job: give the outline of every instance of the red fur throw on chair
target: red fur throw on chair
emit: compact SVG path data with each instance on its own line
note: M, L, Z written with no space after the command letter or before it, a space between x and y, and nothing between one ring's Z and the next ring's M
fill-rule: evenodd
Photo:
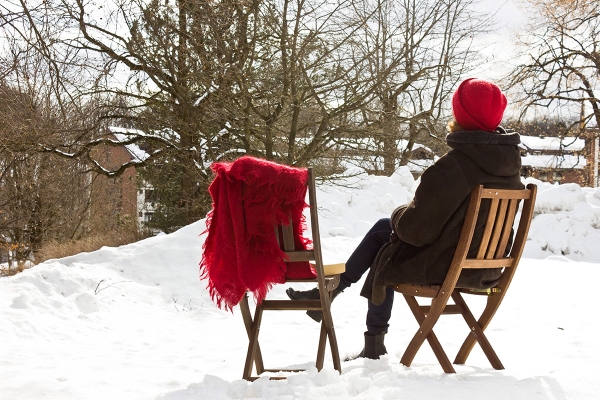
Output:
M201 279L208 279L208 288L211 296L219 308L224 307L231 310L242 298L246 290L251 291L259 304L274 283L285 283L286 279L315 278L315 273L308 262L284 263L285 255L278 245L274 232L274 224L287 224L289 214L294 226L294 240L297 249L307 249L310 240L302 236L305 224L302 212L306 206L305 197L307 186L307 170L290 167L246 156L231 163L216 163L211 166L216 175L209 188L213 201L213 208L207 218L208 236L204 244L203 256L200 265Z

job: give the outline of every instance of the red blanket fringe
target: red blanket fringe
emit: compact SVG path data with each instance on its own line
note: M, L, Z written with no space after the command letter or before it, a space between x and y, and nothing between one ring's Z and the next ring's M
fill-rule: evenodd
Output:
M316 278L316 274L307 262L285 263L285 255L279 247L274 234L274 224L286 224L291 214L294 227L294 239L297 249L307 249L311 241L303 236L306 226L302 211L307 205L305 201L307 176L307 170L289 167L253 157L245 156L231 163L216 163L211 166L215 177L209 188L213 201L213 208L207 216L207 229L208 235L203 247L203 255L200 264L200 278L209 280L207 287L213 300L219 308L232 309L242 298L246 290L251 290L258 304L262 301L274 283L283 283L288 279Z

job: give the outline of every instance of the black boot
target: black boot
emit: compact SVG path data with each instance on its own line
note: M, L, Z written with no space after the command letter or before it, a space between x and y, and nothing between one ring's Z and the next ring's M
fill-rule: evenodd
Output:
M387 354L386 348L384 344L384 339L386 332L382 332L375 335L370 335L367 331L364 333L365 343L363 350L356 356L347 358L345 361L353 360L357 358L361 358L378 359L382 355Z
M290 299L295 300L320 300L320 296L318 288L314 288L310 290L304 291L296 291L291 287L286 290L286 293ZM317 322L321 322L323 315L321 310L308 310L306 313L307 315ZM341 292L342 294L343 290L335 289L333 291L332 302Z

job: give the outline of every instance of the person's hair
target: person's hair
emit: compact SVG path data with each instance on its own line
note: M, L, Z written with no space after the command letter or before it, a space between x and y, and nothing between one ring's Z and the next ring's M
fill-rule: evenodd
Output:
M464 130L457 122L454 118L450 120L449 120L447 124L447 128L450 133L451 133Z

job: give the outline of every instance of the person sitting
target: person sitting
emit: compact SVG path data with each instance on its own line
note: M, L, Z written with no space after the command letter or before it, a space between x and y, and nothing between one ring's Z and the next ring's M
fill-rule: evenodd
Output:
M361 293L368 301L364 348L358 356L375 359L387 353L383 339L388 331L395 291L389 286L396 284L414 284L437 285L442 283L450 266L460 235L472 189L481 184L485 187L503 189L523 189L520 176L521 160L519 149L520 137L517 132L508 132L500 126L507 103L506 97L496 84L482 79L470 78L460 83L452 98L453 119L448 123L447 143L451 150L424 171L412 201L395 209L390 218L379 219L369 230L347 261L346 270L341 276L339 286L332 292L334 298L369 272ZM490 288L498 283L500 269L474 269L462 271L457 287ZM286 292L291 299L319 299L318 289L299 291L289 287ZM483 233L476 231L470 252L476 252ZM322 316L319 311L308 311L308 315L319 322ZM378 277L384 277L384 282L374 282L375 270Z

